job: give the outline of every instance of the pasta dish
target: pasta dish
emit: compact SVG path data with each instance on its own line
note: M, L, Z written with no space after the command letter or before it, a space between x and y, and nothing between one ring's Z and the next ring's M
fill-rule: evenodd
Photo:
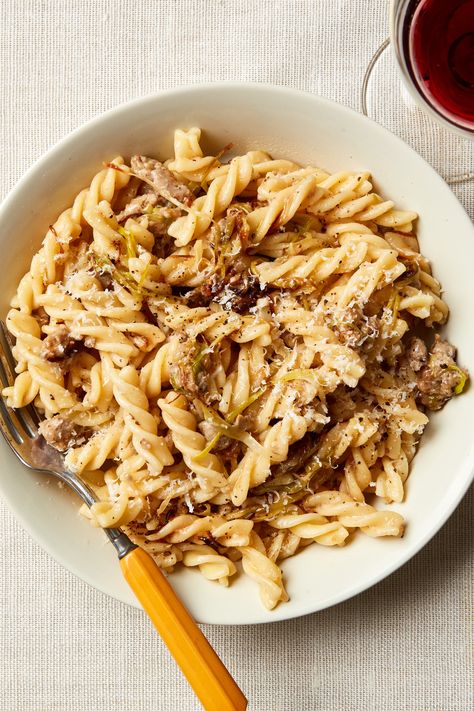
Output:
M440 287L418 245L415 212L401 210L375 192L369 172L330 172L253 151L227 159L232 145L216 156L203 153L200 129L175 130L173 157L164 163L142 155L109 161L50 227L28 273L21 280L7 317L7 327L16 340L17 380L2 392L12 408L34 403L44 416L39 430L48 443L64 453L66 465L84 478L97 494L98 503L81 511L95 526L121 527L169 573L179 564L199 569L206 578L227 585L239 568L257 583L263 604L270 609L287 598L279 562L312 543L341 547L358 531L371 537L402 536L405 525L401 514L384 506L402 502L409 470L430 411L440 409L454 395L461 393L469 376L455 362L455 349L434 331L449 317Z

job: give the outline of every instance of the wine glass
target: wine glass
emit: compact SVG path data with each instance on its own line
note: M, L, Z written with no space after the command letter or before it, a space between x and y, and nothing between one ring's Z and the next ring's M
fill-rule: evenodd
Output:
M363 112L399 135L425 157L450 184L464 183L474 179L474 154L472 141L474 137L474 0L391 0L390 17L390 37L378 49L367 68L362 87L361 103Z

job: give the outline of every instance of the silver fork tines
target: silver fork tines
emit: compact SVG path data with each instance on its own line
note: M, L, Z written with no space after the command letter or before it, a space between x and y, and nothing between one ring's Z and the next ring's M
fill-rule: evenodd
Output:
M28 414L20 409L11 412L7 407L3 399L0 402L0 407L2 414L2 418L8 428L9 432L18 444L22 444L24 440L25 435L30 438L36 436L37 430L32 423ZM13 378L10 377L2 359L0 357L0 380L4 388L13 384Z
M15 370L16 364L13 356L11 339L4 322L0 320L0 357L0 369L0 377L3 387L13 385L15 377ZM23 408L16 410L17 418L22 426L23 430L28 437L35 437L37 434L37 430L41 419L34 406L31 404Z
M2 387L0 390L0 429L7 443L17 457L25 466L38 472L52 474L65 483L79 495L89 507L97 501L92 491L80 477L66 468L63 456L55 449L49 445L39 433L38 428L41 418L33 405L13 409L9 407L1 394L3 388L13 385L15 377L15 361L12 351L12 344L4 322L0 320L0 382ZM119 556L122 557L136 547L120 529L107 527L104 531L115 547Z

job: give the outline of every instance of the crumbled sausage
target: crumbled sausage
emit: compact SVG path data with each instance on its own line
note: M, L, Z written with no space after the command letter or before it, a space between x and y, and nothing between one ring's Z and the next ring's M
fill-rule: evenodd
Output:
M131 169L134 174L151 182L156 189L157 193L167 198L170 197L188 206L192 204L194 198L193 194L186 184L177 178L161 163L154 159L139 155L136 155L131 158Z
M49 323L49 317L47 313L44 308L41 306L37 308L33 314L41 327Z
M86 441L85 430L83 427L59 415L56 415L49 419L42 421L39 426L39 431L49 445L50 445L62 453L71 447L80 445Z
M78 341L82 340L72 336L68 328L65 324L62 324L57 327L55 331L47 336L42 343L42 357L49 361L55 361L64 359L73 352L76 348Z
M129 217L145 213L148 208L156 207L159 197L157 193L149 192L144 194L137 196L130 200L130 201L117 216L117 220L119 223L124 221Z
M231 273L221 278L216 274L207 282L188 293L186 297L186 303L191 307L206 306L213 302L219 303L226 310L232 310L242 314L256 304L257 300L266 293L266 288L262 289L258 278L247 269L236 273Z
M457 366L455 360L456 350L453 346L436 335L431 349L430 349L428 362L419 372L418 381L419 401L430 410L440 410L454 394L456 388L466 376L466 372Z
M427 346L419 337L412 337L408 343L405 353L406 358L410 367L414 372L418 372L426 364L428 356Z
M193 370L191 361L186 360L181 361L175 361L170 366L170 375L173 385L177 390L185 392L188 397L197 396L199 393L199 388Z
M366 342L369 347L375 338L378 336L380 327L380 318L374 315L370 316L366 316L359 305L355 304L346 308L339 319L332 325L334 331L344 345L354 349L363 347Z
M198 398L208 405L212 405L213 401L218 398L217 392L210 389L209 376L209 370L207 366L207 362L210 355L205 351L199 350L199 345L185 338L185 340L177 346L173 360L169 365L170 381L174 389L186 395L189 399Z

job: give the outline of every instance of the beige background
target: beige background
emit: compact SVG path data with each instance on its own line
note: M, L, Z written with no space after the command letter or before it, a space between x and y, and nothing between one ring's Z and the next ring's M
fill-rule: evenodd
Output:
M0 194L2 198L32 162L60 138L90 118L118 103L165 88L215 79L237 79L272 82L309 90L359 109L359 89L367 61L388 32L386 0L52 0L3 0L0 6L0 149L1 153ZM473 523L474 495L472 489L447 525L411 563L371 590L338 607L286 623L242 628L208 627L204 630L249 697L252 711L470 711L474 706L473 641ZM18 525L0 501L0 711L193 711L199 708L143 613L109 599L72 576L40 549ZM470 143L447 136L425 120L420 132L418 112L401 105L393 62L387 54L373 79L371 108L374 114L415 146L446 176L466 170L473 153ZM458 185L455 190L472 216L474 211L473 185Z

